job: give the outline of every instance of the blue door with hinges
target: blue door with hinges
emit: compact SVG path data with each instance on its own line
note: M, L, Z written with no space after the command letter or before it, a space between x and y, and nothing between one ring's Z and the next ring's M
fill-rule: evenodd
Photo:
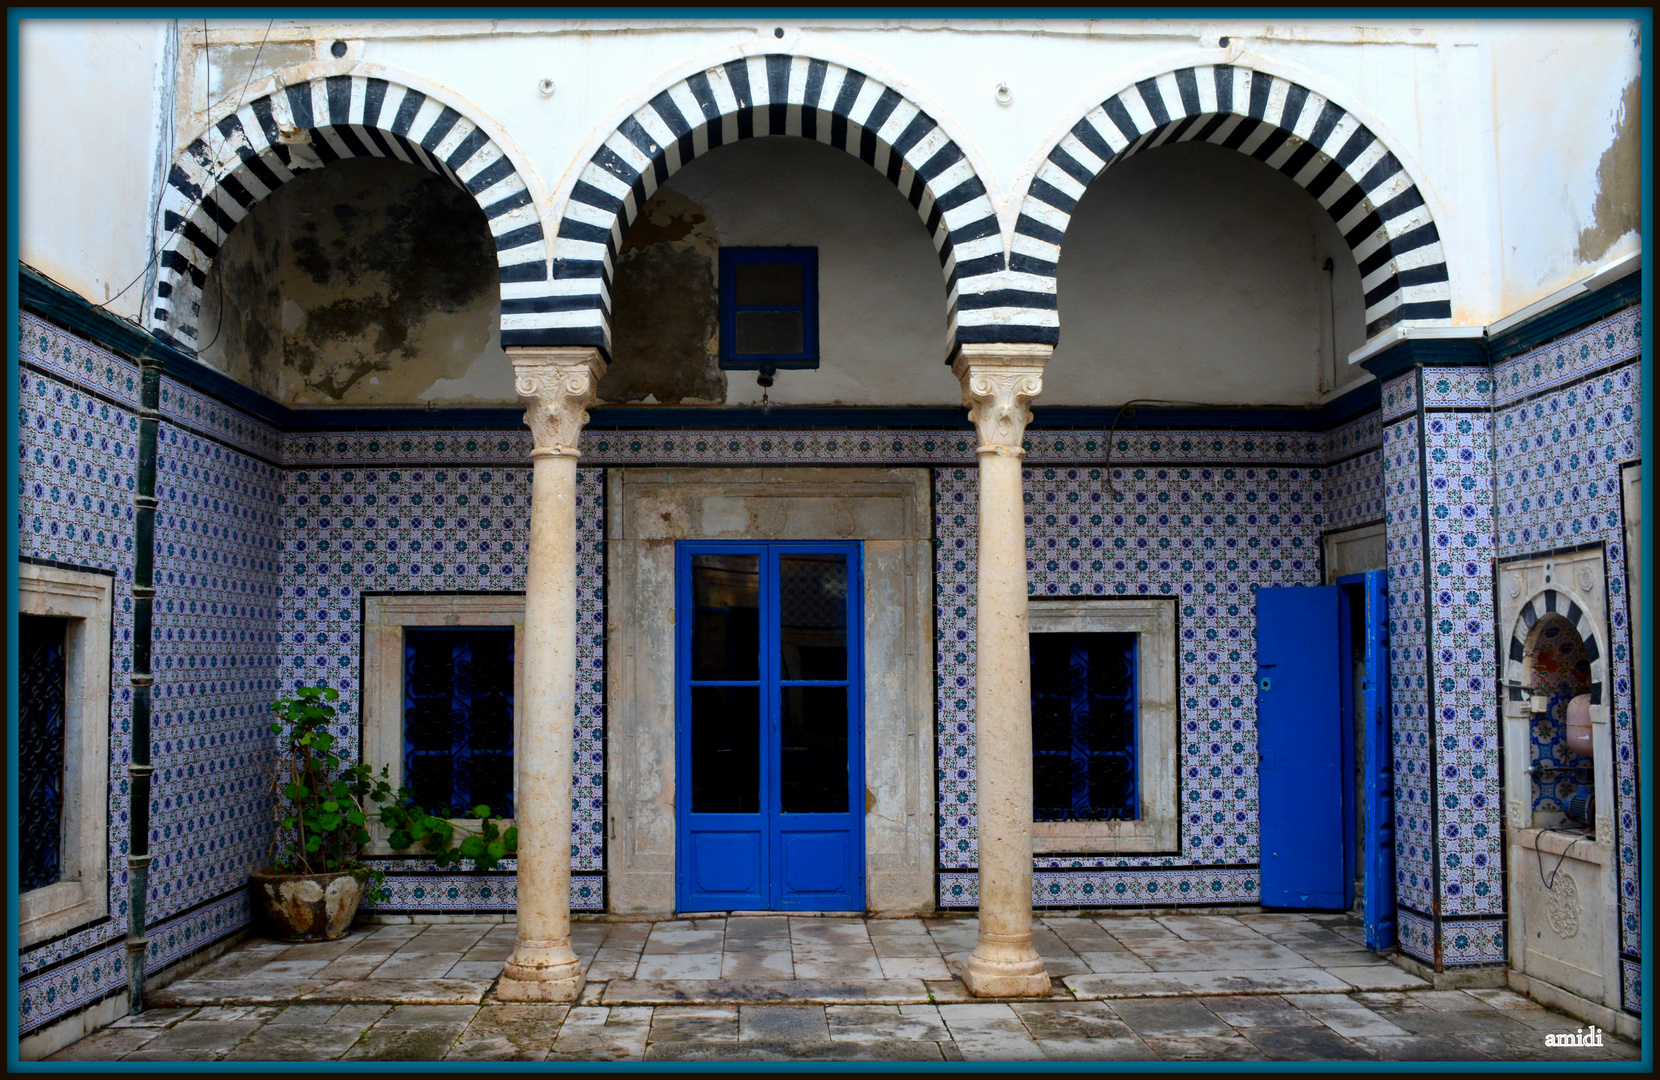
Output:
M1358 697L1361 710L1364 825L1364 860L1362 914L1366 945L1371 950L1391 949L1396 943L1394 763L1389 692L1387 598L1386 571L1376 570L1338 579L1348 602L1358 607L1363 654L1361 691Z
M1353 902L1354 801L1352 720L1345 731L1342 695L1347 658L1342 652L1342 591L1336 586L1316 587L1263 587L1256 589L1258 771L1261 857L1261 903L1269 907L1347 910Z
M676 717L677 905L680 911L763 910L855 911L864 909L862 583L861 546L857 543L681 542L677 546L677 713Z

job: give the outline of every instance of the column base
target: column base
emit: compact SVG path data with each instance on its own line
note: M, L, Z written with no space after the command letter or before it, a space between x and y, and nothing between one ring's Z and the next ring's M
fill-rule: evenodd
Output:
M970 994L976 997L992 998L1009 997L1047 997L1052 991L1051 977L1046 973L1042 959L1027 945L1028 957L1010 956L988 959L981 956L978 950L970 956L962 972L963 981Z
M557 1002L575 1002L586 983L586 973L567 942L554 946L518 946L507 962L496 989L496 996L503 1001Z

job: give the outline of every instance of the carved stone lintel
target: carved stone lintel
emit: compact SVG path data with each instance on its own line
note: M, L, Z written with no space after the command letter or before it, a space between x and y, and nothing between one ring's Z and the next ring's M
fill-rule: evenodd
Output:
M1020 454L1024 430L1032 418L1027 405L1041 393L1043 367L1052 351L1049 345L970 345L962 347L953 362L953 370L961 383L964 403L969 410L970 420L978 427L981 452Z
M510 347L507 351L514 366L516 394L527 404L525 420L533 435L533 454L556 454L576 456L580 430L588 419L587 407L597 400L596 388L607 367L597 348L583 347Z

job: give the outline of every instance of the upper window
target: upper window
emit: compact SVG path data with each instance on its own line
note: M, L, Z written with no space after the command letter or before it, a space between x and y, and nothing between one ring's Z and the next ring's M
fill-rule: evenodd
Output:
M819 357L818 334L817 249L792 247L721 248L720 257L721 367L730 369L817 368Z

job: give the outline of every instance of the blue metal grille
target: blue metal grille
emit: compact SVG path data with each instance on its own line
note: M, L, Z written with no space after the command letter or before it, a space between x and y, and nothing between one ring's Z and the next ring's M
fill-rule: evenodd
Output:
M1033 720L1034 821L1068 821L1135 820L1139 815L1137 772L1136 635L1132 633L1043 633L1030 635Z
M25 892L60 881L66 696L66 619L19 615L19 777L19 864L20 890Z
M467 628L405 628L404 762L405 784L413 790L416 803L434 815L460 817L476 805L486 805L496 817L510 817L513 812L513 630L509 627L475 627Z

